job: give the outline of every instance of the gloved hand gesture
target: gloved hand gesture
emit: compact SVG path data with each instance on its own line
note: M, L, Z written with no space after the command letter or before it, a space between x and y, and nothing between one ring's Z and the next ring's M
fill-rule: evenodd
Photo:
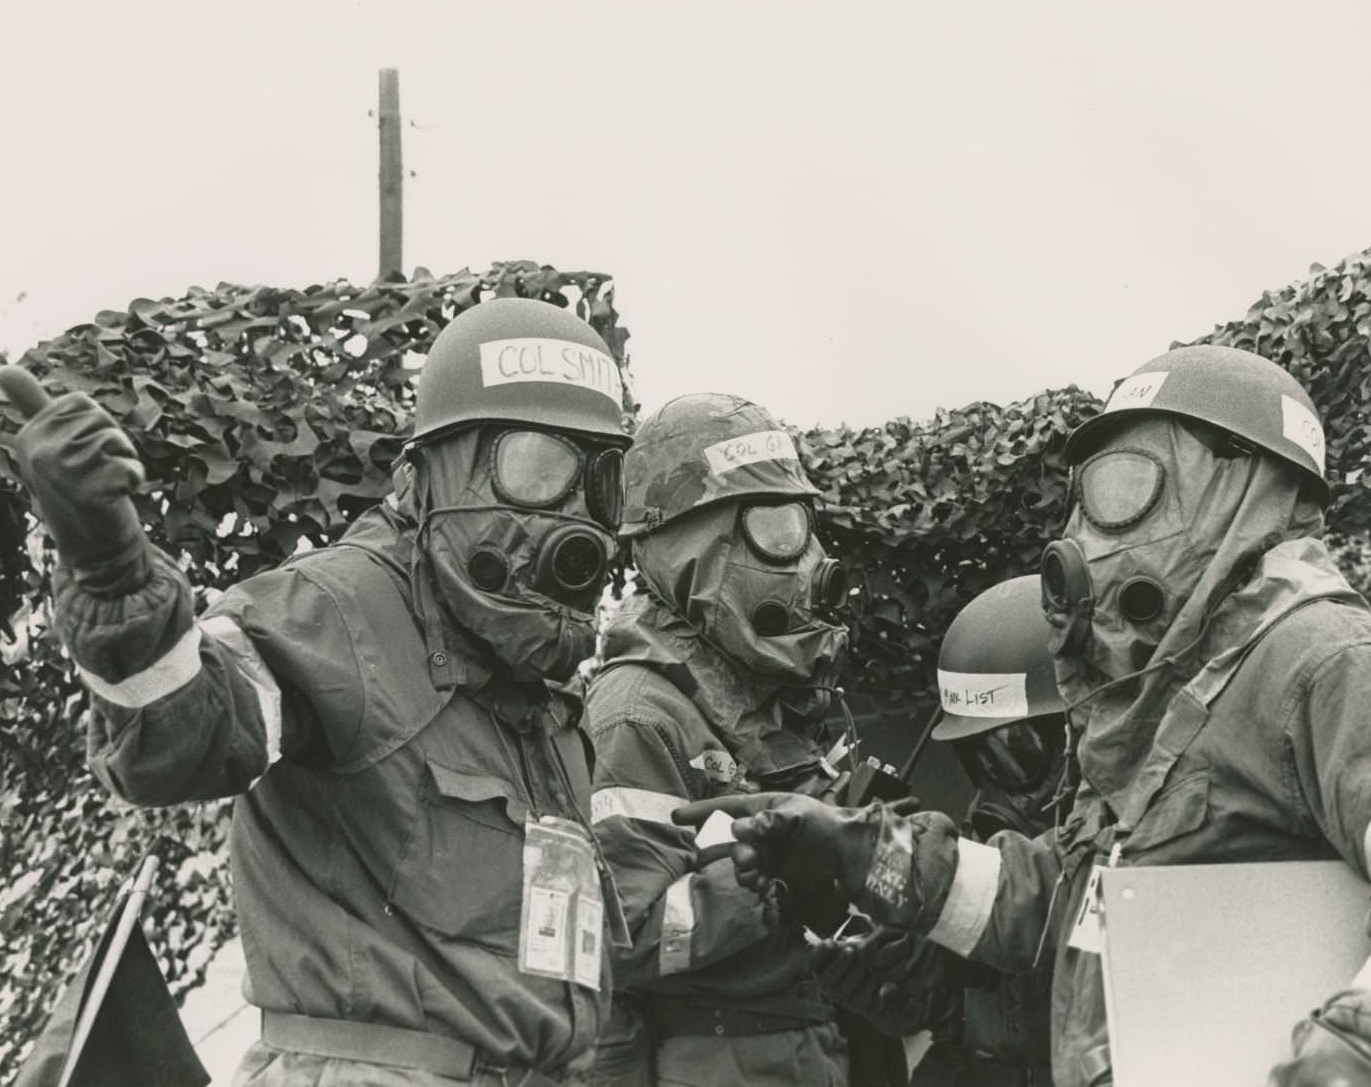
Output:
M83 588L97 596L119 596L141 587L149 576L148 544L131 497L143 481L144 472L131 440L96 402L83 393L70 393L51 399L33 375L17 366L0 366L0 390L28 419L14 440L20 473L60 556Z
M813 972L834 1004L865 1019L884 1034L898 1038L938 1026L955 1014L960 1004L960 989L955 980L956 955L907 931L879 926L875 931L854 940L834 939L821 941L810 949Z
M879 804L860 809L833 807L812 798L790 794L764 793L720 797L692 803L672 811L674 823L699 826L717 811L733 816L731 854L739 884L759 892L778 882L795 895L831 887L879 921L926 933L934 926L951 887L958 859L958 833L955 823L944 813L929 811L900 816Z
M783 883L792 896L835 887L851 900L864 885L872 854L878 824L871 809L836 808L811 797L786 793L762 793L725 796L691 803L672 812L674 823L699 826L716 810L734 817L731 851L738 883L760 893L776 882Z
M1365 1087L1371 1083L1371 990L1349 989L1335 995L1308 1019L1299 1024L1293 1032L1294 1059L1272 1069L1267 1087Z

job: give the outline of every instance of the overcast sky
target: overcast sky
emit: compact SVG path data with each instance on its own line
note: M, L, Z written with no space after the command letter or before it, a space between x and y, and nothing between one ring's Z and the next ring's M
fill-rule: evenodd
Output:
M1002 403L1073 382L1099 392L1168 346L1242 314L1260 294L1371 244L1370 4L1260 0L1100 3L1096 0L897 0L464 3L42 2L0 4L0 345L13 355L102 309L227 281L297 287L341 277L368 282L377 263L377 69L399 69L405 163L405 264L443 273L519 258L614 275L639 397L649 411L678 393L715 389L750 396L794 424L870 424L986 398Z

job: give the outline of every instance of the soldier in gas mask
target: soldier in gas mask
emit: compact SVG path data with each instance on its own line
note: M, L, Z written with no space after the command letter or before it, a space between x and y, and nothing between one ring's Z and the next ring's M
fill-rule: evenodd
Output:
M848 631L836 620L849 595L846 577L815 536L814 488L804 476L791 437L760 407L736 396L703 394L675 398L641 424L625 464L626 504L621 535L629 541L637 588L604 636L604 665L587 694L587 720L597 754L592 802L596 830L621 890L634 947L616 958L613 1023L602 1038L594 1076L600 1084L845 1084L844 1047L829 1007L811 979L800 927L784 902L764 901L738 887L727 857L697 868L695 836L670 822L670 810L691 799L741 791L788 790L822 793L834 784L822 756L833 742L825 723L834 679L845 652Z
M1094 870L1103 865L1155 865L1317 859L1337 854L1365 878L1371 868L1371 737L1365 722L1371 691L1371 609L1347 584L1320 541L1326 499L1323 431L1308 394L1287 372L1248 351L1201 345L1162 354L1118 385L1102 413L1072 433L1065 453L1074 467L1071 513L1062 540L1047 548L1042 567L1045 612L1052 626L1058 683L1076 734L1082 780L1067 822L1046 842L1003 832L988 846L958 836L954 822L933 812L899 817L879 808L844 811L794 798L752 801L758 813L733 824L739 880L753 887L836 878L866 912L1005 970L1025 969L1043 953L1053 956L1053 1071L1056 1087L1108 1084L1113 1078L1104 1002ZM1366 969L1295 1033L1295 1059L1272 1074L1278 1084L1371 1083L1371 969ZM696 823L719 805L695 805L677 817Z
M1033 838L1048 832L1069 804L1074 775L1069 773L1065 707L1057 688L1048 625L1042 611L1040 577L1033 574L1004 581L980 593L958 613L941 640L938 661L940 708L931 739L951 744L976 791L963 819L962 833L981 843L1005 830ZM1024 974L1008 975L968 960L903 928L882 928L856 939L825 940L815 947L816 974L833 1000L897 1039L930 1030L933 1044L910 1074L888 1081L919 1087L1032 1087L1051 1083L1049 1063L1050 961Z
M55 623L95 697L89 744L94 772L108 787L137 804L160 804L237 795L231 841L234 886L247 965L246 998L263 1010L263 1039L244 1056L239 1085L559 1083L585 1066L610 993L604 919L617 916L613 894L605 895L589 820L589 767L575 708L554 691L594 649L594 617L622 504L622 392L617 367L601 337L565 309L529 299L494 299L465 310L436 337L418 387L414 433L389 500L361 516L338 543L239 582L196 621L189 586L173 560L149 545L129 497L143 475L131 442L104 411L80 393L52 400L18 368L0 369L0 387L33 416L16 438L20 468L58 548Z
M1006 580L980 593L957 614L940 643L938 665L941 712L930 739L950 743L976 792L965 816L965 831L983 843L1003 829L1034 837L1051 828L1059 799L1074 782L1067 782L1067 734L1065 704L1057 686L1049 639L1051 630L1041 610L1041 578L1035 574Z

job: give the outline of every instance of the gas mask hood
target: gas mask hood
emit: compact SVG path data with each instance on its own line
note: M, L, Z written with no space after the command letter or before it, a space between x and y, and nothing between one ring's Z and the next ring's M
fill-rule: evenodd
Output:
M567 679L594 650L596 611L613 539L592 514L583 491L570 488L547 508L531 508L508 501L510 484L501 485L497 470L502 435L487 429L464 431L423 452L414 477L420 515L416 549L431 575L437 598L451 621L486 643L517 680ZM576 444L557 436L574 456Z
M846 603L847 583L838 564L827 556L806 525L802 531L788 511L808 511L802 503L747 506L728 501L694 512L634 542L634 563L649 587L707 641L736 664L777 685L821 685L833 681L847 648L847 628L831 620Z
M1225 447L1212 430L1197 429L1170 415L1139 416L1119 429L1075 471L1072 509L1062 538L1047 546L1042 563L1044 609L1051 626L1058 685L1082 734L1079 757L1084 774L1106 797L1121 788L1146 754L1158 722L1175 690L1197 672L1203 659L1224 648L1222 624L1209 625L1217 608L1250 574L1263 554L1280 541L1322 534L1322 514L1314 499L1303 497L1298 470L1271 455Z

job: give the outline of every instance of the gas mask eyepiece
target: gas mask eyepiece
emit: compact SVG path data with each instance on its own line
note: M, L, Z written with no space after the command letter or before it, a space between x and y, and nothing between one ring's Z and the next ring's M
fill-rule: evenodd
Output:
M742 506L740 513L741 526L744 536L752 550L764 561L779 564L791 563L801 557L808 547L812 531L809 506L801 502L787 502L780 504L761 504Z
M1160 498L1166 475L1162 462L1154 453L1142 449L1125 448L1104 450L1082 464L1076 476L1076 495L1085 518L1097 528L1107 532L1119 532L1141 521L1153 508Z
M495 493L505 502L527 509L545 509L559 506L579 485L585 495L586 507L594 520L613 533L619 526L623 507L622 452L616 448L587 452L563 436L534 430L508 430L497 436L491 450L492 476Z

